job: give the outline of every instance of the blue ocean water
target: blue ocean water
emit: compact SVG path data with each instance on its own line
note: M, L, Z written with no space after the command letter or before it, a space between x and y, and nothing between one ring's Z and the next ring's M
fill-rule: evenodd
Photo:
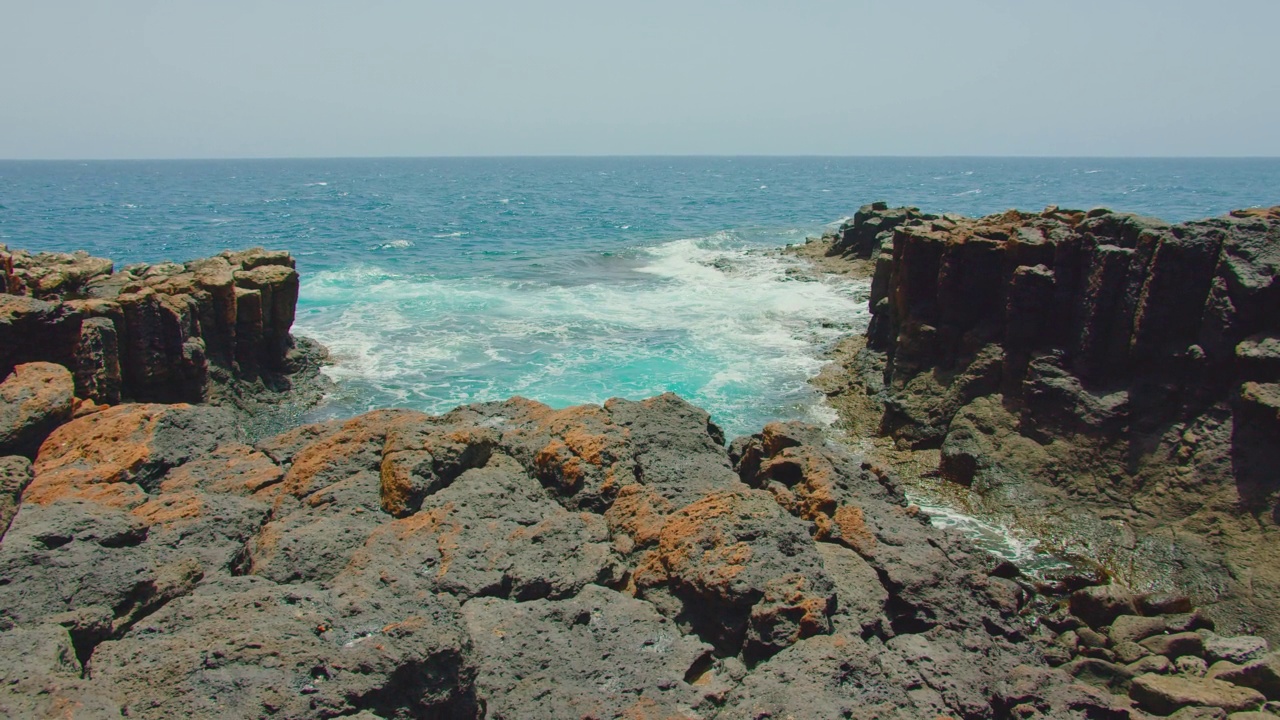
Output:
M860 329L866 318L865 287L851 282L801 282L788 272L795 262L760 251L815 236L872 199L919 206L928 211L981 214L1017 208L1106 206L1177 220L1220 214L1234 208L1280 203L1280 160L761 158L475 158L120 162L0 162L0 243L35 251L81 249L125 263L201 257L226 249L260 245L294 252L304 279L296 330L331 347L338 389L315 417L344 416L375 407L403 406L438 412L462 403L524 395L558 406L674 390L709 410L731 435L751 431L773 418L828 419L832 416L805 381L821 366L821 352L840 334Z

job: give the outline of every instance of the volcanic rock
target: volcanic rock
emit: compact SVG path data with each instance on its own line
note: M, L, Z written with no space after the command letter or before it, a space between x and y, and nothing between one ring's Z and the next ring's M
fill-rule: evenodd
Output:
M1201 706L1219 708L1229 712L1259 709L1265 701L1264 697L1256 691L1218 680L1146 674L1133 679L1128 694L1144 709L1166 716L1186 706Z
M20 716L63 704L134 717L287 715L291 717L760 717L760 713L991 716L1002 678L1037 662L1041 649L1021 612L1027 598L1015 581L988 575L989 561L909 509L895 485L808 426L776 427L734 445L758 444L760 465L752 483L782 485L791 495L745 484L705 412L669 396L557 410L522 399L464 407L442 416L392 410L310 425L246 446L225 409L180 405L118 405L68 422L44 442L12 525L0 544L0 707ZM1070 689L1071 676L1058 673L1036 681L1037 702L1060 718L1118 707L1112 696ZM845 506L860 510L857 533L839 525ZM16 467L15 490L26 482L26 464Z
M14 454L34 457L39 446L54 429L71 419L74 407L75 389L71 373L64 367L52 363L36 362L17 366L12 374L0 384L0 455Z
M1159 590L1151 599L1089 619L1097 629L1118 615L1188 613L1192 599L1233 632L1256 626L1270 641L1280 639L1280 569L1271 560L1280 553L1280 490L1274 469L1280 462L1280 324L1280 213L1273 209L1177 224L1101 209L1085 212L1049 208L1040 214L1011 211L982 218L938 217L877 203L863 208L831 241L831 251L877 257L868 306L872 316L863 346L823 380L849 425L893 439L896 449L882 460L890 467L905 455L932 459L940 476L969 487L983 510L1092 551L1104 565L1121 573L1119 583ZM1243 576L1224 568L1250 568Z

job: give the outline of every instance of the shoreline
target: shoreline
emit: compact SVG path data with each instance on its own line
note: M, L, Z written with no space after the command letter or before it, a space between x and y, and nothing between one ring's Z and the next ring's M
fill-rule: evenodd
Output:
M597 716L735 720L802 713L812 717L1127 718L1140 720L1190 704L1260 710L1278 690L1267 679L1280 660L1263 637L1216 635L1214 622L1184 596L1133 592L1080 573L1046 584L980 549L972 539L934 523L905 497L898 461L852 452L817 425L777 421L731 441L704 411L673 394L556 409L522 398L460 406L440 416L395 408L296 427L270 437L247 438L244 418L208 403L220 393L204 385L193 402L119 402L58 419L31 457L1 457L0 658L33 658L20 665L0 662L0 713L35 716L63 706L133 717L251 715L480 718ZM190 318L182 343L188 363L205 358L205 378L263 385L263 378L193 351L207 347L239 359L237 336L218 335L213 289L244 301L244 317L267 304L279 320L293 312L246 289L230 294L220 275L195 283L194 263L129 270L123 287L143 282L142 301ZM115 377L104 358L133 362L118 352L67 355L70 368L39 360L19 364L0 386L5 411L46 376L59 375L67 410L75 397L72 368ZM277 324L270 364L279 369L314 367L323 352ZM865 341L847 339L834 350L845 369L874 370ZM110 323L81 318L77 348L88 349ZM281 255L268 253L288 300L297 275ZM855 407L855 374L824 373ZM60 302L6 294L0 301L37 309ZM848 272L866 272L867 262L830 261ZM137 310L120 335L138 337ZM879 438L885 456L898 444Z
M883 205L865 206L856 218L834 233L780 251L808 261L815 271L878 282L882 288L872 291L873 325L864 336L844 337L830 352L831 362L812 380L840 415L838 430L858 452L896 472L906 485L931 500L1040 541L1045 550L1097 568L1116 579L1142 589L1188 592L1220 608L1238 630L1260 630L1276 638L1277 626L1266 618L1267 590L1253 600L1241 600L1239 584L1215 568L1226 558L1237 564L1231 573L1246 572L1252 583L1269 582L1262 579L1279 571L1266 550L1249 550L1252 544L1272 545L1278 535L1268 514L1259 518L1262 527L1251 531L1248 511L1216 499L1211 501L1209 528L1197 517L1196 504L1205 502L1211 488L1227 485L1220 477L1199 490L1192 475L1174 491L1187 499L1153 505L1137 490L1138 507L1109 493L1105 484L1073 489L1072 480L1045 480L1070 474L1143 473L1152 484L1160 473L1182 472L1177 460L1165 462L1150 454L1163 441L1159 432L1145 431L1138 467L1117 458L1114 447L1129 436L1128 424L1114 436L1074 425L1069 437L1051 429L1038 434L1020 427L1016 411L1012 419L1004 420L981 404L984 393L1004 393L1004 405L1019 408L1018 389L996 380L974 395L977 410L961 409L977 419L964 422L998 423L985 431L999 443L957 454L946 428L958 406L938 405L927 397L942 398L972 360L961 357L953 371L941 360L924 360L916 369L894 370L892 336L885 337L886 293L893 302L904 302L904 292L920 292L887 285L896 282L897 264L907 262L903 253L917 252L911 243L928 242L946 252L959 252L964 238L988 231L993 238L1010 237L1008 227L1052 227L1059 243L1067 242L1074 223L1096 228L1117 218L1115 227L1134 226L1147 233L1153 246L1169 231L1163 222L1103 211L1073 214L1052 208L1039 215L1009 213L975 220L958 216L930 216L913 209L890 209ZM1249 243L1265 234L1277 216L1275 209L1237 212L1223 218L1176 225L1175 232L1205 232L1199 228L1214 228L1213 232L1237 233L1241 239L1227 241ZM1245 381L1267 382L1273 372L1251 359L1241 372ZM1215 419L1233 405L1210 405L1209 410L1185 410L1190 423L1220 423L1220 420L1196 420L1199 412ZM1179 458L1196 457L1196 435L1205 431L1185 431ZM913 281L916 288L931 287L932 275L924 275ZM934 390L910 389L929 377ZM987 247L1000 248L1002 240L983 240ZM877 332L881 334L877 349L867 347ZM1269 263L1264 251L1250 262ZM1039 258L1048 258L1052 278L1053 256L1040 253ZM1027 427L1027 410L1022 411L1021 427ZM941 431L930 429L928 423L941 422ZM1180 568L1183 575L1156 570ZM982 273L979 264L963 272ZM1251 339L1240 347L1247 347L1264 341ZM1105 280L1119 287L1125 282L1121 279ZM1000 283L998 272L985 282ZM836 246L842 239L847 242L843 253ZM906 367L906 350L897 367ZM909 382L905 379L922 370L926 371ZM1134 417L1135 428L1147 421ZM1246 484L1240 492L1252 492ZM1070 423L1073 411L1064 416ZM840 257L856 253L855 259ZM902 393L930 393L918 396ZM862 245L852 250L850 243ZM1070 450L1073 442L1080 450Z

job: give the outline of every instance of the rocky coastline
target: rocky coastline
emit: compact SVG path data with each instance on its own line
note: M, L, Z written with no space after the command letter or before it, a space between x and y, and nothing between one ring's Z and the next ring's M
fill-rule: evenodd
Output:
M246 432L247 419L271 404L307 403L321 350L290 334L298 278L288 254L256 250L187 263L114 268L85 255L37 256L0 253L0 419L0 479L8 499L0 535L0 713L13 717L548 718L1021 718L1269 717L1280 705L1280 655L1232 619L1177 593L1144 592L1084 575L1040 583L930 522L907 498L888 453L858 453L801 423L770 423L757 434L728 440L705 412L672 395L557 410L525 399L465 406L440 416L391 409L274 432ZM980 223L920 216L872 234L875 258L854 249L845 267L875 265L873 339L828 376L843 378L832 398L852 424L857 406L889 413L895 368L928 374L969 344L926 322L912 292L928 285L893 249L914 222ZM913 452L942 451L951 431L922 423L881 423L875 432ZM836 257L891 210L874 207L829 242ZM960 291L993 291L982 278L951 274ZM1029 349L1021 382L1046 376ZM1272 227L1276 217L1223 220ZM913 337L906 352L882 339ZM976 465L968 485L989 482ZM979 317L998 301L964 310ZM1211 364L1221 347L1200 346Z
M1280 209L1244 210L1219 218L1176 224L1108 210L1016 212L974 219L877 204L865 206L836 232L794 251L831 270L869 278L872 319L865 337L848 338L817 382L841 413L843 426L872 456L972 510L1026 529L1061 550L1093 558L1108 574L1137 589L1188 592L1228 629L1280 637L1280 369Z

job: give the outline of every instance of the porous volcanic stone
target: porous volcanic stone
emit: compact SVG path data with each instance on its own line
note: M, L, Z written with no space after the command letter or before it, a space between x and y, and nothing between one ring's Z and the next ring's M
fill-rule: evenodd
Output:
M55 428L71 419L74 407L75 387L71 373L63 366L45 362L35 362L17 366L9 377L0 382L0 455L23 455L33 459L40 445Z

